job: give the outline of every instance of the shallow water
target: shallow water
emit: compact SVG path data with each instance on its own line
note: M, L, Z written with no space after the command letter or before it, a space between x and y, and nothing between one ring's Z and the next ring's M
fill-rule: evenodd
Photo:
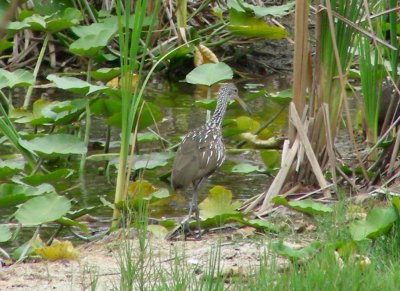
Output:
M158 83L151 85L147 92L145 99L161 107L164 116L163 120L156 125L161 136L170 143L167 147L179 143L181 136L190 130L202 125L206 119L206 110L192 105L194 101L206 97L208 92L203 88L197 88L183 83L179 84ZM263 173L254 173L248 174L232 173L228 170L236 161L247 162L262 165L262 161L258 158L258 150L244 148L239 154L233 154L228 150L226 160L222 168L216 171L204 184L200 192L200 201L206 196L209 189L216 185L221 185L231 190L235 199L247 199L265 190L272 181L272 177ZM275 76L262 81L258 80L238 84L240 95L251 109L252 113L251 117L261 122L267 120L279 110L282 105L274 103L263 96L253 99L249 97L251 92L242 87L249 83L258 83L257 89L263 89L274 92L288 86L286 78ZM86 203L89 205L97 200L99 195L106 195L111 202L114 194L114 187L108 184L104 176L100 176L96 173L99 163L88 163L89 169L86 174L86 186L82 193L86 193ZM180 194L184 197L180 197L163 210L166 212L156 216L178 216L187 212L187 201L183 198L190 193L190 189ZM146 170L143 176L144 179L148 180L158 187L171 187L167 183L160 181L157 176L170 169L171 159L169 165L161 170ZM287 117L285 110L269 128L273 134L281 134L286 127ZM141 145L140 152L163 151L163 146L158 142ZM229 108L226 114L227 119L247 114L238 105ZM238 135L224 139L228 149L236 143L240 140ZM100 123L93 131L93 136L100 138L105 129ZM98 215L109 217L111 211L106 211ZM119 135L114 132L114 136Z
M206 110L193 105L195 100L206 98L208 92L204 89L182 83L171 84L164 81L154 81L146 92L145 99L159 106L164 116L163 120L151 128L162 136L167 142L153 142L140 145L140 153L162 151L177 144L183 135L190 130L203 124L206 119ZM230 172L230 168L237 162L250 162L254 164L262 165L257 150L244 148L238 152L228 151L240 140L239 136L234 136L224 139L228 149L226 160L222 168L215 172L204 184L200 192L199 202L205 198L209 189L216 185L221 185L231 190L235 199L246 199L264 191L272 181L272 177L262 173L243 174ZM97 162L87 161L84 179L76 174L73 180L66 181L65 188L71 188L62 193L72 200L75 209L100 204L100 196L113 203L115 186L107 182L104 172L104 162ZM257 89L264 89L273 92L287 88L289 84L284 76L273 76L263 80L249 80L238 84L240 95L253 112L252 117L261 123L271 117L283 106L272 102L264 96L254 97L253 91ZM190 190L177 194L170 203L150 215L154 217L177 217L187 213L188 197ZM102 207L90 214L96 217L95 221L88 221L89 228L95 232L104 227L109 226L112 210L106 207ZM169 171L172 163L172 158L167 166L151 170L146 170L142 177L158 187L164 187L171 190L169 184L160 180L159 176ZM91 142L105 139L107 128L103 120L93 116L92 121ZM286 127L287 117L285 110L268 129L275 135L280 135ZM237 105L229 107L225 119L233 118L247 114ZM20 245L33 234L34 229L27 229L23 229L25 235L19 235L19 241L12 242L14 246ZM3 220L16 210L14 209L1 209L0 220ZM112 128L112 141L119 141L119 130ZM111 181L115 180L116 172L114 168L111 172ZM76 157L74 161L70 161L68 167L79 163ZM60 234L65 237L69 237L69 233L65 231ZM49 233L54 232L55 228L50 226ZM53 100L60 100L58 93ZM92 150L87 156L97 152ZM110 150L116 152L117 147Z

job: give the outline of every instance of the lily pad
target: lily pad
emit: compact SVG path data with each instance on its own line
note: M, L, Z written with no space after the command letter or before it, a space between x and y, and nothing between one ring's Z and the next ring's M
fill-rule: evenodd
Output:
M366 239L374 239L383 234L387 233L393 225L396 220L398 219L396 211L392 206L388 208L375 208L370 211L365 219L352 222L349 227L350 234L355 241L360 241Z
M134 170L145 169L153 169L157 167L160 167L168 165L168 161L171 157L172 159L173 154L169 152L155 152L153 153L147 154L143 154L135 157L134 160L133 168Z
M262 229L263 230L272 232L277 233L279 232L279 227L276 225L268 221L260 219L252 219L254 220L245 221L246 224L258 229Z
M65 169L59 169L45 174L37 173L30 176L25 177L21 179L24 182L33 186L37 186L44 183L55 183L60 182L64 184L65 184L66 179L72 178L71 177L74 172L73 170L63 168Z
M241 163L234 166L233 166L231 171L234 173L247 173L258 172L262 172L266 169L264 169L262 167L254 165L247 163Z
M29 71L21 69L18 69L12 72L2 69L0 69L0 89L5 88L10 88L28 86L32 85L34 83L34 79L33 74Z
M277 103L284 104L289 104L292 100L293 93L292 89L287 89L285 90L279 91L271 93L269 95L270 100Z
M260 125L261 124L257 121L247 116L240 116L236 118L237 127L242 130L246 131L253 132L259 129Z
M86 145L77 136L65 134L54 134L52 135L47 135L42 137L38 137L31 140L26 140L20 139L19 141L21 146L30 151L46 157L49 156L55 156L75 154L85 154L87 151Z
M229 9L230 22L228 26L229 31L234 35L252 37L260 37L268 39L279 39L283 38L287 36L287 31L283 28L277 26L273 26L266 23L263 19L254 17L245 12L240 12L234 9Z
M258 17L263 17L269 15L275 17L282 17L287 15L293 12L294 4L295 6L295 0L278 6L268 6L270 7L252 5L240 0L228 0L227 3L228 8L232 8L238 11L243 12L250 12L254 13Z
M92 78L96 80L107 81L112 79L120 74L120 68L118 67L116 68L101 68L95 71L92 71L91 74Z
M88 226L85 224L79 221L73 220L67 217L62 217L59 219L57 219L57 223L67 227L78 227L83 233L88 234L89 232Z
M145 180L141 180L139 181L135 181L130 183L128 187L128 191L129 203L130 206L136 208L140 205L141 202L146 201L148 202L150 206L158 206L170 196L168 189L164 188L158 188L153 185L149 182ZM123 204L116 206L123 207Z
M6 225L0 224L0 242L5 242L11 239L12 235L11 231L9 229Z
M147 230L153 234L156 237L160 239L164 239L165 237L168 233L168 229L161 225L148 225L147 228Z
M17 122L29 121L33 125L38 125L50 123L53 123L57 125L66 125L71 123L77 121L81 114L85 109L86 99L78 99L69 100L61 102L57 101L50 102L45 100L41 99L36 100L33 104L33 109L32 111L33 115L30 120L25 118L26 119L18 119Z
M221 186L215 186L210 190L208 195L206 199L202 201L199 205L200 212L200 216L204 219L214 218L223 216L236 215L240 213L236 210L242 205L237 201L232 203L232 192L229 190Z
M192 84L196 84L210 86L221 81L225 80L229 80L233 78L233 71L229 66L222 62L214 64L203 64L197 67L190 72L186 77L185 81Z
M266 150L261 150L260 153L261 158L265 166L266 166L268 171L274 170L280 167L281 157L280 151L272 149L268 149Z
M14 175L20 172L24 169L26 162L23 160L9 160L1 161L0 159L0 179L2 179L6 177Z
M72 53L83 56L88 57L93 57L104 47L105 47L117 31L117 23L115 18L110 18L102 22L95 23L88 26L75 27L71 30L80 37L70 45L69 49Z
M203 108L209 110L214 110L216 106L217 100L214 98L209 98L207 99L196 100L195 102L195 106L201 108Z
M315 202L311 199L308 199L296 201L289 201L285 198L280 196L277 196L272 199L272 202L279 205L283 205L290 208L303 213L311 215L317 215L329 213L333 212L333 209L323 204Z
M288 257L289 259L293 260L297 260L301 259L305 260L310 258L316 254L321 244L319 241L315 241L302 248L297 249L290 247L286 245L282 242L276 242L271 244L270 246L272 251L273 251L282 256Z
M146 132L144 133L139 133L137 134L137 138L138 142L149 142L158 141L159 139L159 137L155 134L151 132Z
M15 214L15 218L24 226L32 226L39 225L45 223L54 221L62 217L68 212L71 207L71 203L66 197L60 196L54 193L50 193L45 195L33 198L22 204Z
M8 183L4 183L0 185L0 207L4 207L8 206L17 205L24 202L33 196L37 196L41 195L45 193L50 193L54 192L54 187L49 184L42 184L37 187L34 187L26 185L14 184Z
M112 90L108 87L104 86L93 85L87 82L77 78L73 77L59 77L55 74L51 74L47 76L47 80L54 82L56 86L57 87L61 89L70 91L75 93L79 93L89 95L89 94L97 92L97 93L102 92L109 90Z

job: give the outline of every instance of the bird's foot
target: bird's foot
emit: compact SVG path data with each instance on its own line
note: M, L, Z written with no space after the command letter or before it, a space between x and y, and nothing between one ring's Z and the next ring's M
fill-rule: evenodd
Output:
M184 240L187 240L188 237L192 237L196 240L201 240L202 236L202 230L199 223L197 229L191 229L190 226L190 218L192 218L188 216L183 220L181 222L177 227L166 235L166 240L170 240L178 236L183 233L184 237Z
M189 235L193 237L196 240L201 240L202 231L201 228L199 221L197 221L197 229L195 230L190 228L190 221L191 217L189 215L183 222L182 220L184 235L185 240L187 240L187 238Z

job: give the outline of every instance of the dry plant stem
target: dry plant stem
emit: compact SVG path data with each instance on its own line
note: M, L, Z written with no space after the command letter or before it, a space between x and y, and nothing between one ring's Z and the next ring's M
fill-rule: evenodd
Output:
M260 195L258 199L251 204L245 211L253 210L263 198L263 204L258 211L258 213L262 213L268 208L270 201L274 196L278 195L280 190L281 190L286 179L290 169L292 166L295 157L298 151L300 144L299 138L296 138L293 144L291 149L289 150L282 167L281 168L278 173L267 192L263 195Z
M305 103L305 97L307 86L308 62L308 6L309 8L308 1L304 0L296 0L295 17L295 21L294 25L295 29L294 33L295 35L294 42L295 42L293 62L293 101L299 114L302 115ZM296 135L293 127L289 124L289 139L293 142Z
M305 152L310 163L313 171L321 188L325 189L327 187L327 183L325 179L322 171L319 164L308 138L305 130L302 124L299 116L297 113L295 105L292 102L290 105L290 117L291 121L296 129L301 142L304 147ZM332 196L328 190L324 190L324 196L329 198Z
M349 108L346 91L345 85L346 83L344 77L342 68L340 64L340 59L335 36L335 29L330 1L326 1L327 7L327 12L331 36L335 58L339 76L340 88L341 86L340 98L343 102L346 120L348 131L355 153L356 157L358 161L365 180L369 181L369 178L362 161L358 148L356 144L354 135L352 130L353 128L351 120Z
M398 156L400 145L400 127L397 131L396 139L394 147L392 153L391 157L388 171L389 175L391 175L395 169L395 163Z
M169 2L171 9L172 7L172 5L170 1L166 0L163 0L162 3L164 7L166 13L169 21L170 22L170 26L174 34L178 39L179 35L176 28L175 24L173 20L172 14L169 8L168 9L168 4Z

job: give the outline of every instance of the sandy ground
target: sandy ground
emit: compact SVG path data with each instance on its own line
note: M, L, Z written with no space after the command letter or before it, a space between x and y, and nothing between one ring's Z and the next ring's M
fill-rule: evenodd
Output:
M107 290L118 289L120 272L118 261L120 250L124 248L120 244L128 241L121 239L121 234L114 234L96 242L92 242L78 247L80 255L78 260L49 262L44 261L20 263L0 268L0 290L90 290L91 280L96 273L98 280L96 290ZM187 240L167 241L163 239L152 237L148 240L154 262L169 271L177 256L181 258L181 263L189 268L193 268L193 272L197 275L201 275L206 270L210 255L219 241L221 246L221 262L222 274L230 276L244 275L251 270L257 268L260 262L260 256L264 254L267 246L266 237L259 236L254 240L254 229L250 228L231 230L216 234L205 234L201 241ZM129 240L132 251L132 257L138 254L138 240L133 238ZM282 258L282 265L287 263ZM252 238L248 238L251 234Z

